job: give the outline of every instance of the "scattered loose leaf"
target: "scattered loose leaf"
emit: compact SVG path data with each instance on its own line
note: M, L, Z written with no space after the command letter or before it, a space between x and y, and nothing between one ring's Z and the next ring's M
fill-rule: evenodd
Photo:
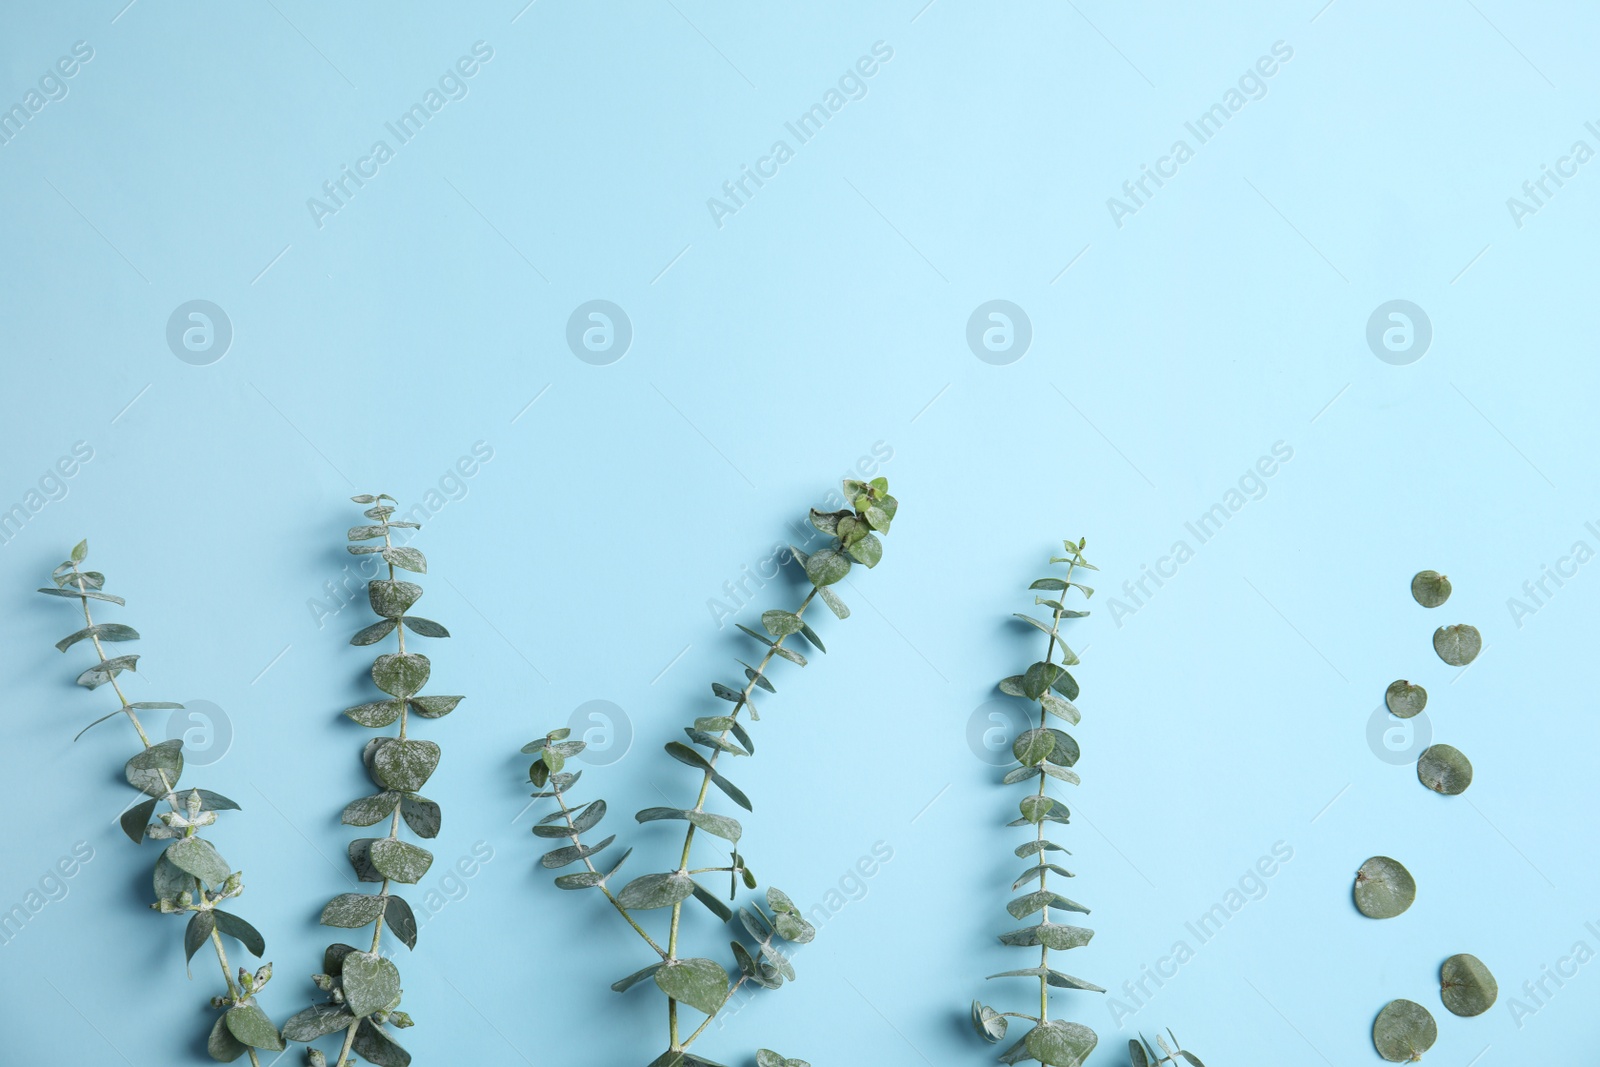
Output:
M1375 856L1364 862L1357 872L1353 892L1356 908L1369 918L1382 919L1398 916L1407 910L1416 898L1416 883L1409 871L1396 860L1383 856Z
M1441 998L1447 1009L1456 1015L1466 1017L1481 1015L1492 1007L1498 996L1497 981L1485 965L1475 956L1463 953L1449 957L1441 967Z
M1424 710L1428 698L1426 690L1421 685L1415 685L1405 680L1397 680L1388 686L1385 696L1385 702L1390 713L1399 718L1410 718Z
M1448 578L1432 570L1423 570L1415 575L1411 582L1411 592L1417 603L1426 608L1436 608L1447 601L1453 589Z
M1435 744L1424 750L1417 763L1418 778L1427 788L1445 795L1457 795L1465 791L1471 784L1473 773L1471 764L1467 757L1457 749L1447 744Z
M1426 1008L1410 1000L1396 999L1387 1004L1378 1014L1373 1027L1373 1042L1380 1056L1390 1062L1416 1061L1433 1046L1437 1038L1437 1024Z
M1472 662L1480 653L1482 646L1482 638L1480 632L1474 627L1463 623L1437 629L1433 637L1433 644L1436 652L1443 661L1452 666L1464 666Z

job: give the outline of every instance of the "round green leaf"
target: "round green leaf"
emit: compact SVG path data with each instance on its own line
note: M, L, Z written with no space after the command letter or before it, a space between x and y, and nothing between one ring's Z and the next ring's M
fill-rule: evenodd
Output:
M335 1031L344 1030L356 1019L343 1005L329 1004L319 1004L306 1009L287 1020L283 1029L283 1036L290 1041L309 1043Z
M413 792L419 790L426 782L438 764L441 752L440 747L434 742L414 739L396 740L375 750L372 762L372 771L379 784L390 790Z
M1417 763L1418 779L1429 789L1445 795L1457 795L1463 792L1470 786L1472 779L1472 766L1466 756L1457 749L1447 744L1436 744L1423 751Z
M671 998L686 1004L709 1016L717 1013L727 999L730 978L721 965L708 958L670 959L654 972L653 980Z
M1497 982L1486 966L1473 955L1463 953L1452 956L1441 966L1441 997L1448 1010L1459 1016L1469 1017L1483 1014L1496 1002L1498 991Z
M1435 608L1443 604L1451 595L1452 587L1448 578L1432 570L1423 570L1415 575L1411 582L1411 592L1415 600L1425 608Z
M320 920L322 925L350 929L356 929L372 924L383 911L386 897L361 893L345 893L334 898L323 909Z
M1405 680L1397 680L1388 686L1385 696L1385 702L1390 713L1399 718L1410 718L1424 710L1427 702L1427 692L1422 686L1413 684Z
M770 610L763 613L761 619L763 627L774 637L780 637L799 632L804 625L800 617L790 612L778 610Z
M225 1014L217 1017L207 1041L207 1050L211 1057L220 1062L232 1062L245 1054L248 1048L238 1040L227 1027Z
M805 563L805 571L812 584L819 587L831 585L843 579L849 571L851 565L849 557L834 549L824 548L808 557Z
M208 840L195 836L176 840L164 851L164 856L172 865L210 885L218 885L225 881L232 872L230 867Z
M1004 1038L1007 1028L1007 1020L992 1008L974 999L971 1009L971 1015L974 1027L985 1040L995 1043Z
M252 1002L237 1005L229 1009L224 1017L227 1027L238 1041L250 1047L281 1052L285 1047L284 1042L277 1029L265 1012Z
M1437 629L1433 637L1434 648L1441 659L1447 664L1460 667L1471 663L1480 653L1482 646L1481 633L1474 627L1463 623Z
M1386 1005L1377 1016L1373 1028L1374 1045L1382 1058L1391 1062L1417 1061L1437 1040L1437 1027L1432 1015L1422 1006L1409 1000L1397 999Z
M686 899L693 894L694 882L690 876L677 872L644 875L629 882L618 894L618 899L624 908L632 910L645 910L672 906Z
M381 617L388 619L396 619L403 615L423 594L423 588L413 583L401 580L376 580L368 583L369 601L374 612Z
M392 838L383 838L372 844L369 853L371 864L384 876L395 881L408 884L415 884L425 875L433 860L432 852L411 843Z
M1051 753L1055 744L1055 738L1049 730L1036 728L1022 732L1013 742L1013 756L1025 766L1033 767L1044 761Z
M1049 1067L1080 1067L1097 1044L1098 1038L1094 1031L1080 1024L1058 1020L1036 1026L1025 1038L1025 1047L1029 1055Z
M157 797L165 796L178 781L184 765L181 739L171 739L148 747L128 760L125 765L125 776L130 785L150 796Z
M377 953L356 951L345 955L342 968L342 983L347 1007L356 1017L365 1017L390 1006L400 994L400 974L392 962Z
M1357 872L1353 892L1357 909L1369 918L1382 919L1398 916L1410 907L1416 897L1416 883L1409 871L1397 861L1385 856L1374 856L1363 863Z
M383 728L393 723L400 715L402 702L398 700L382 700L363 704L344 709L343 714L354 721L364 726L375 729Z
M378 688L393 696L408 697L418 692L427 681L430 671L430 663L427 657L419 653L391 653L378 656L371 669L371 675Z

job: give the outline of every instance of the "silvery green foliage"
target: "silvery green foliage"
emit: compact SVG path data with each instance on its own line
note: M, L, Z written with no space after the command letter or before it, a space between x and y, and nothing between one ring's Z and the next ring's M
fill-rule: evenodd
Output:
M1104 992L1103 988L1050 967L1050 951L1071 949L1086 944L1094 936L1090 929L1053 921L1051 910L1088 914L1089 909L1049 888L1048 875L1074 876L1045 854L1068 851L1045 837L1046 824L1064 825L1070 821L1067 806L1047 793L1051 779L1077 785L1079 778L1072 768L1079 758L1079 746L1072 736L1050 723L1053 717L1075 726L1081 718L1074 704L1080 687L1067 668L1080 662L1059 633L1063 620L1087 616L1088 612L1066 608L1065 601L1074 590L1087 598L1094 590L1073 580L1078 569L1096 570L1081 554L1086 542L1064 542L1065 556L1051 558L1051 564L1066 564L1065 577L1042 577L1031 584L1036 604L1049 610L1048 622L1020 612L1016 616L1046 636L1046 654L1023 673L1000 681L1000 691L1038 704L1039 724L1014 738L1013 753L1019 763L1003 777L1003 784L1037 783L1019 803L1020 816L1007 825L1034 827L1034 837L1014 850L1016 855L1033 863L1014 881L1013 891L1032 883L1034 887L1008 903L1007 910L1016 921L1038 915L1031 925L999 935L1002 944L1039 951L1038 966L1001 972L988 978L1019 977L1038 982L1040 1013L1003 1012L975 1000L971 1008L974 1027L987 1041L998 1042L1007 1035L1007 1018L1029 1019L1033 1028L998 1057L1003 1064L1035 1061L1054 1067L1080 1067L1099 1039L1089 1027L1048 1018L1050 988Z
M439 762L440 745L407 736L414 716L432 720L450 713L464 697L420 695L431 674L428 657L406 648L407 632L432 639L450 636L441 623L408 613L423 594L422 587L399 577L399 572L426 573L427 561L419 550L393 543L395 530L416 530L419 524L392 520L398 501L386 494L352 496L355 503L371 505L363 514L370 522L349 529L350 554L379 554L387 565L387 576L368 582L369 604L380 620L358 631L349 642L368 647L394 635L395 651L378 654L369 673L384 698L346 708L343 715L374 731L397 725L397 736L376 736L367 742L360 757L379 792L349 802L341 822L362 828L388 821L387 836L355 839L346 849L359 881L379 884L375 893L345 892L328 901L321 914L322 925L349 930L374 927L368 950L337 942L326 949L322 971L312 979L329 998L290 1018L283 1029L287 1040L308 1043L341 1030L345 1036L334 1067L345 1067L353 1053L381 1067L407 1067L411 1058L387 1027L408 1028L413 1020L399 1009L401 994L399 968L381 952L384 929L408 948L415 948L418 926L410 905L392 888L397 884L415 884L426 874L434 858L428 850L399 836L402 820L415 836L431 840L440 831L440 806L420 793ZM327 1061L322 1051L307 1049L307 1062L317 1066Z
M53 587L39 589L40 594L80 601L85 626L55 644L62 653L83 641L91 643L98 661L78 675L75 683L92 691L109 684L120 702L117 709L91 722L78 736L99 723L120 715L128 718L144 747L125 763L124 776L143 798L121 814L121 828L137 844L147 839L165 842L152 874L156 902L149 906L163 914L187 916L184 943L186 964L207 942L213 947L227 987L226 995L211 998L212 1007L223 1010L213 1023L206 1047L213 1057L226 1063L246 1054L258 1065L257 1049L279 1051L285 1047L277 1028L255 999L272 975L270 962L253 972L240 967L236 980L231 973L222 934L236 939L257 959L266 951L263 937L249 922L220 906L243 893L242 877L199 832L216 821L218 811L239 809L233 800L207 789L177 787L184 765L181 739L151 742L140 720L140 712L180 710L184 705L168 702L129 702L117 679L125 671L137 671L137 653L107 657L105 644L139 640L136 629L120 623L94 623L90 601L124 606L124 599L104 592L104 574L78 569L87 556L87 541L80 542L52 574Z
M680 821L687 824L674 869L637 875L623 884L617 874L633 850L629 849L598 867L594 858L615 843L616 835L585 840L607 814L604 799L572 804L567 797L582 772L567 771L567 762L586 747L566 729L554 730L521 749L534 757L528 772L537 798L555 800L557 807L532 827L536 837L565 842L542 856L542 867L554 871L580 863L582 869L555 877L562 890L596 889L649 947L654 957L646 966L612 983L618 993L649 982L668 999L667 1049L648 1067L719 1067L688 1050L742 986L777 989L796 974L782 943L808 943L816 933L789 897L777 888L768 888L764 901L733 909L705 876L727 876L727 901L736 900L739 883L752 890L758 885L740 849L744 829L735 817L706 809L712 786L740 809L754 810L748 795L724 775L723 758L752 756L754 742L740 715L748 708L750 720L759 720L753 692L777 693L768 671L776 658L804 668L808 659L788 642L796 635L819 653L826 649L803 615L817 598L842 620L850 611L832 589L857 563L873 568L882 557L881 534L887 534L898 508L882 477L867 483L846 479L843 489L854 510L810 514L812 525L836 541L809 555L790 548L812 585L795 611L771 610L762 615L763 634L740 625L739 629L759 643L762 655L754 667L739 660L743 682L711 683L712 696L726 703L683 728L688 741L667 742L666 753L698 774L698 792L691 807L651 807L635 813L637 822ZM679 943L681 909L691 898L722 922L740 921L730 946L739 977L734 978L718 960L682 955ZM708 867L691 864L695 841L716 841L723 854ZM759 1067L806 1067L805 1061L786 1058L764 1048L757 1053ZM644 912L657 912L668 925L664 944L643 927ZM687 1034L680 1031L679 1005L687 1005L706 1018Z
M1172 1031L1168 1029L1167 1036L1171 1038L1171 1043L1158 1034L1154 1048L1141 1032L1137 1040L1128 1040L1130 1067L1161 1067L1165 1065L1188 1065L1192 1067L1204 1067L1202 1061L1193 1053L1182 1049Z

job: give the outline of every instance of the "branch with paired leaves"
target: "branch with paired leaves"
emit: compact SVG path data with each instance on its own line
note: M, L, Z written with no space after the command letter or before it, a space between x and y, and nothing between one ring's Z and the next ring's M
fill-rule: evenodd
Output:
M737 914L748 943L735 937L730 946L740 976L734 980L721 962L680 954L681 909L692 898L726 924L736 912L697 877L728 875L728 901L736 900L739 882L752 891L758 885L739 847L744 829L736 818L706 809L712 786L743 810L754 810L748 796L723 774L722 758L752 756L755 744L739 715L748 709L751 721L759 720L753 692L777 693L767 672L776 658L804 667L807 658L788 641L797 634L819 653L826 648L803 615L820 598L840 620L850 612L832 588L858 563L871 569L882 557L880 534L887 534L898 507L883 478L867 483L846 479L843 489L854 510L810 513L812 525L836 541L809 555L790 547L812 585L794 611L771 610L761 616L765 634L740 626L764 650L756 666L740 661L744 684L711 683L712 695L730 705L683 728L690 743L668 742L666 753L699 774L698 792L691 807L650 807L635 814L637 822L678 821L688 823L675 869L637 876L614 892L610 885L632 850L628 849L603 872L593 858L615 842L615 834L589 845L583 839L607 814L604 799L574 806L567 797L582 772L566 771L566 763L586 746L566 729L554 730L521 750L535 756L529 772L537 798L554 799L558 807L533 826L535 836L570 842L543 855L541 865L551 871L581 863L583 870L556 877L558 889L596 889L647 945L656 959L611 986L619 993L649 981L667 997L667 1048L649 1067L721 1067L688 1050L744 985L774 990L796 975L782 943L806 944L816 933L789 897L776 887L767 889L765 909L758 903L738 908ZM723 841L727 852L707 866L693 866L693 845L701 834ZM641 923L639 913L660 912L668 916L666 937L652 936ZM757 1053L758 1067L808 1067L764 1048ZM680 1025L680 1004L703 1014L704 1020L687 1032Z
M1138 1040L1129 1040L1130 1067L1163 1067L1167 1065L1187 1065L1191 1067L1205 1067L1200 1059L1194 1054L1181 1048L1170 1028L1167 1032L1172 1044L1158 1034L1156 1040L1156 1047L1152 1047L1149 1042L1141 1033Z
M297 1014L284 1025L286 1039L309 1043L334 1032L345 1031L335 1067L345 1067L353 1053L381 1067L407 1067L412 1058L386 1028L412 1026L409 1014L399 1010L401 995L399 968L382 953L384 929L409 949L416 945L417 924L410 904L391 890L394 883L415 884L426 874L434 858L429 850L400 838L401 820L420 838L433 839L441 828L440 806L419 793L439 763L441 749L435 742L407 737L412 714L430 720L451 713L463 697L419 695L431 672L428 657L406 649L406 631L422 637L445 638L450 635L442 624L408 613L424 592L420 586L397 577L397 570L426 574L426 559L419 550L394 544L394 530L418 530L418 523L391 520L397 500L385 494L352 496L355 503L372 505L363 513L372 522L349 529L350 554L379 554L388 566L387 576L368 582L369 602L379 621L358 631L349 643L369 647L393 634L397 639L396 651L378 655L371 668L372 681L387 697L345 709L343 714L366 728L383 729L398 724L397 736L374 736L362 750L363 763L380 792L353 801L343 810L342 823L365 828L388 820L387 836L352 840L347 854L360 882L380 883L376 893L346 892L331 900L321 912L322 925L351 930L374 927L368 950L344 944L330 945L324 953L323 972L312 978L329 999ZM309 1047L306 1060L314 1067L326 1067L323 1051Z
M1046 792L1051 779L1078 785L1080 777L1072 770L1081 752L1073 737L1050 723L1052 717L1076 726L1081 716L1074 703L1080 687L1067 668L1080 662L1059 633L1062 620L1084 617L1089 612L1068 609L1064 602L1074 589L1088 599L1094 590L1072 580L1077 569L1096 570L1081 554L1085 542L1065 541L1065 556L1050 559L1051 564L1067 564L1066 578L1046 577L1032 582L1036 604L1050 610L1048 622L1020 612L1016 616L1043 633L1047 639L1046 655L1020 675L1001 680L1000 691L1038 704L1039 724L1014 738L1013 753L1019 763L1002 778L1005 785L1036 781L1038 787L1019 802L1020 817L1007 825L1034 827L1034 838L1015 849L1015 856L1034 861L1013 883L1013 892L1032 882L1037 886L1008 903L1007 912L1017 921L1038 914L1035 924L999 935L1005 945L1039 951L1038 966L1002 972L988 978L1021 977L1039 983L1038 1016L1022 1012L1001 1012L976 1000L972 1004L972 1024L987 1041L998 1042L1006 1036L1008 1018L1026 1019L1035 1025L998 1058L1007 1065L1032 1060L1053 1067L1079 1067L1099 1041L1093 1030L1079 1023L1049 1019L1049 990L1055 988L1105 992L1103 988L1050 967L1050 953L1087 945L1094 931L1052 920L1051 910L1088 914L1089 909L1049 888L1048 876L1073 877L1072 872L1049 860L1045 854L1069 851L1044 836L1046 824L1068 824L1069 808Z
M154 867L153 882L156 900L150 907L164 914L189 916L184 937L186 964L207 942L213 948L226 985L226 994L212 998L212 1007L224 1010L211 1027L207 1049L216 1060L230 1062L247 1053L252 1064L259 1065L257 1050L280 1051L285 1046L277 1028L255 999L272 975L270 962L253 972L241 968L233 977L222 935L235 938L257 959L265 952L264 938L249 922L219 906L243 893L242 877L199 832L216 821L218 811L239 808L233 800L207 789L177 789L184 764L181 738L152 743L140 719L140 712L182 710L182 703L129 701L117 679L125 671L137 671L137 653L107 657L105 644L137 640L141 635L132 627L117 623L94 623L90 601L125 606L123 598L104 592L104 574L78 569L87 556L87 541L82 541L52 573L53 588L40 588L42 594L80 601L85 626L55 644L63 653L84 640L91 644L99 661L78 675L75 683L92 691L109 683L121 706L91 723L76 735L112 718L125 715L139 737L143 749L124 764L125 780L147 798L125 810L120 820L123 831L137 844L146 839L168 841ZM161 804L169 809L152 818Z

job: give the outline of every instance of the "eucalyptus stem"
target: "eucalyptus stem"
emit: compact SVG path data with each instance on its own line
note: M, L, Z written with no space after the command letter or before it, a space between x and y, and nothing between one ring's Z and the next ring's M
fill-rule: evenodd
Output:
M242 879L198 831L216 821L216 811L239 807L232 800L208 790L177 791L183 765L181 739L153 744L138 714L140 710L182 710L181 703L130 701L117 680L122 670L136 670L139 655L108 656L104 642L138 640L135 629L121 624L96 624L88 602L93 599L124 606L124 599L103 592L104 575L78 568L87 555L87 542L80 542L52 575L54 587L38 591L48 595L79 600L85 626L56 645L62 652L87 639L96 654L96 665L81 673L76 682L91 690L109 684L120 706L79 732L119 715L126 717L140 740L141 750L124 765L125 779L148 798L126 810L120 821L124 831L136 844L148 839L171 841L157 862L153 878L157 901L150 907L165 914L188 915L184 950L189 961L202 944L209 942L222 974L227 995L212 998L212 1006L226 1010L213 1023L206 1047L214 1058L227 1062L246 1054L253 1066L259 1067L257 1048L279 1051L285 1046L276 1027L254 999L271 978L270 962L252 973L241 968L236 982L221 933L236 937L258 958L264 951L264 939L247 921L217 906L243 892ZM156 807L164 801L169 809L152 822Z
M1053 969L1050 952L1086 945L1094 932L1054 921L1052 909L1085 914L1090 910L1050 889L1049 874L1071 877L1073 873L1046 859L1046 853L1066 850L1045 837L1045 823L1068 823L1068 807L1050 796L1047 787L1050 778L1077 785L1078 744L1070 735L1050 724L1051 715L1075 725L1081 717L1074 703L1080 687L1067 668L1079 662L1059 631L1064 620L1085 616L1089 613L1066 608L1065 596L1075 588L1087 598L1094 591L1073 580L1078 568L1096 570L1082 555L1084 541L1064 542L1066 555L1050 559L1053 564L1067 563L1066 578L1038 578L1029 588L1056 594L1053 598L1035 595L1035 603L1050 609L1048 622L1020 613L1016 616L1047 635L1046 655L1023 674L1001 680L1000 691L1038 703L1038 726L1026 729L1014 739L1012 749L1018 765L1005 773L1004 785L1037 779L1037 788L1019 802L1020 817L1009 825L1033 825L1034 839L1014 851L1018 857L1033 857L1033 865L1012 884L1013 892L1033 880L1038 887L1009 902L1006 909L1015 920L1038 914L1036 924L1000 935L1001 943L1016 947L1037 947L1040 953L1038 967L1001 972L989 978L1026 977L1039 982L1039 1015L1001 1011L975 1000L972 1005L973 1024L983 1038L996 1043L1006 1036L1009 1017L1031 1020L1035 1026L1000 1057L1006 1064L1032 1060L1047 1064L1081 1064L1099 1041L1093 1030L1078 1023L1049 1019L1049 991L1052 986L1102 992L1103 988Z
M387 1027L411 1027L411 1016L401 1009L400 971L381 951L386 930L408 948L415 948L418 927L412 909L394 887L418 882L432 865L432 852L400 837L401 820L420 838L436 837L442 820L439 805L418 793L437 767L441 753L437 743L408 737L412 712L426 719L440 718L454 710L463 697L419 695L432 671L427 656L407 649L406 632L429 638L447 638L450 632L436 621L409 614L424 592L420 586L400 578L399 571L427 573L427 561L419 550L394 543L393 530L418 530L418 523L393 519L398 501L386 494L353 496L355 503L371 505L363 513L372 523L352 527L347 534L350 554L379 554L387 566L387 575L368 582L368 599L378 621L358 631L349 643L369 647L394 634L395 651L378 655L371 668L372 681L386 697L345 709L344 716L375 731L398 723L397 735L371 738L361 757L380 792L348 803L341 822L364 828L388 820L387 836L352 840L347 851L359 881L379 884L376 893L345 892L327 903L321 914L322 925L351 930L373 927L369 948L364 951L347 944L331 944L324 954L324 971L312 978L329 999L306 1009L286 1022L284 1036L308 1044L336 1031L344 1033L334 1067L346 1067L355 1055L384 1067L409 1063L411 1058ZM326 1067L323 1051L310 1047L307 1054L312 1067Z
M740 924L754 947L735 939L731 945L740 976L734 981L722 964L708 958L679 955L684 905L691 896L724 923L736 912L694 877L708 873L730 874L729 900L736 898L739 879L751 890L758 885L739 849L744 829L735 818L707 809L712 785L748 812L754 809L748 796L722 774L722 755L751 756L755 745L740 716L748 707L751 721L761 718L752 697L756 688L777 692L768 674L776 658L805 667L808 660L786 640L798 632L817 652L825 651L822 641L802 615L818 597L842 620L850 611L831 589L857 564L873 568L883 555L879 534L887 533L899 506L882 478L869 483L846 480L843 492L854 509L811 513L811 524L834 540L811 555L790 549L812 585L795 611L770 610L762 614L763 634L740 624L739 629L766 647L756 666L740 662L746 681L738 688L714 681L712 695L734 705L727 713L700 716L684 729L690 744L675 740L664 746L668 754L702 774L691 808L654 807L636 813L638 823L680 819L688 824L673 869L635 877L614 894L608 885L632 850L603 873L590 858L614 843L614 835L590 846L581 836L605 818L606 803L597 799L577 808L565 799L579 774L565 770L568 760L584 750L586 742L570 739L570 729L553 730L522 748L534 757L528 772L537 798L555 798L558 807L533 826L535 836L571 842L543 855L541 865L553 871L581 861L583 870L555 877L557 887L568 890L596 888L660 958L611 986L620 993L651 979L667 1000L667 1049L649 1067L676 1067L707 1062L685 1053L746 983L774 990L796 974L780 942L803 944L816 933L787 895L775 888L767 889L764 910L759 902L737 909ZM728 843L732 856L726 864L691 867L693 848L702 831ZM667 909L665 948L643 928L637 913ZM763 1048L757 1052L758 1067L806 1067ZM706 1017L685 1036L679 1021L683 1004Z

